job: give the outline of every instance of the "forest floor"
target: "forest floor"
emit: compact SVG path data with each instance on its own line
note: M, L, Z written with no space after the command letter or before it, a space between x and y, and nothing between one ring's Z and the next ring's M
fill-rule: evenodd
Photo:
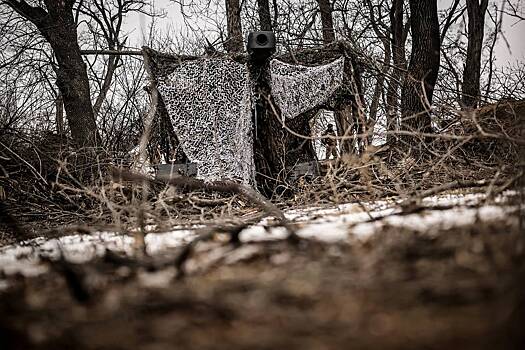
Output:
M520 194L509 191L490 200L481 194L463 192L424 198L417 207L403 208L394 201L386 201L288 209L285 213L302 239L295 244L283 239L287 232L267 219L241 232L241 245L231 245L220 235L197 244L185 264L185 276L178 273L174 260L184 245L195 237L195 228L177 228L169 232L147 234L145 255L135 254L133 237L109 232L101 232L50 239L42 238L0 247L0 349L13 349L343 349L525 349L525 233L522 225L524 210Z

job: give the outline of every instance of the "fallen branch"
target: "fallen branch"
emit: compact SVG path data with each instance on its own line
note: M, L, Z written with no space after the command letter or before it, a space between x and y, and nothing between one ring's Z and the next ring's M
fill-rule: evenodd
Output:
M114 168L113 175L118 179L135 182L144 182L153 183L157 182L164 183L181 188L189 190L204 190L213 191L230 194L237 194L262 209L267 216L275 216L278 221L284 226L288 226L289 222L286 218L281 210L267 199L254 190L231 180L227 180L208 182L202 180L184 176L159 176L155 179L152 179L147 176Z
M199 206L212 207L219 206L224 204L224 200L222 199L212 199L200 198L195 196L191 196L190 195L189 200Z
M184 176L162 176L152 179L144 175L118 169L114 169L113 175L118 179L142 183L162 182L188 190L206 190L238 195L259 207L265 212L263 216L274 216L282 226L286 228L289 233L287 239L289 242L297 244L300 240L296 233L295 227L288 220L280 209L256 191L233 181L227 180L210 182L206 182L202 180ZM238 225L228 226L214 226L203 229L198 236L184 247L175 259L174 263L177 269L177 278L182 278L185 274L184 265L191 255L196 244L201 241L209 240L218 232L230 234L230 242L237 245L240 244L239 236L242 231L254 222L245 222Z
M518 175L506 181L495 181L486 179L482 180L457 180L440 185L421 192L417 197L419 199L438 194L445 191L454 189L470 187L482 187L492 185L502 185L505 189L509 187L520 178L523 176L523 172L521 170ZM416 198L413 197L403 202L412 201Z

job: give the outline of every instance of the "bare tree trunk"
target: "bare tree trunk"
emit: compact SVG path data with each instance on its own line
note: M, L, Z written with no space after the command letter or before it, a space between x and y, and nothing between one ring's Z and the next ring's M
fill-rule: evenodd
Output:
M493 75L494 56L495 46L497 42L499 33L501 32L503 14L501 14L498 20L498 11L496 5L494 5L495 15L494 13L494 17L489 10L488 12L489 16L494 25L494 31L489 35L490 40L489 57L488 61L489 65L488 70L488 75L485 94L487 96L489 96L491 92L492 79Z
M117 55L113 55L108 58L108 64L105 76L104 75L104 80L99 93L93 107L94 117L98 116L100 110L110 88L114 73L118 64L119 59Z
M437 8L437 0L410 0L412 41L412 49L408 71L408 75L405 79L402 90L402 96L401 109L402 113L401 130L405 131L422 132L426 133L431 132L431 121L429 111L432 101L433 92L438 73L440 62L440 35Z
M354 93L352 101L352 111L356 132L359 135L364 135L369 133L369 126L366 120L363 87L361 73L361 69L355 58L350 59L352 66L352 75L353 79L352 84L353 93ZM357 138L357 151L361 154L368 143L368 136Z
M446 34L450 27L457 19L461 17L464 12L464 9L460 10L459 14L456 14L456 10L459 4L460 0L454 0L454 1L451 6L442 29L440 37L441 44L442 44L446 36Z
M274 110L279 113L278 107L273 100L267 74L268 62L262 63L253 60L250 64L250 74L254 79L256 91L261 97L255 106L254 124L254 159L257 175L256 179L260 190L270 196L277 187L282 184L286 176L287 168L299 162L306 162L315 159L315 152L310 140L295 136L284 128L280 119L280 115L275 115ZM286 121L286 126L298 134L309 136L311 132L309 123L310 117L305 115Z
M376 121L381 97L384 91L384 87L385 77L388 73L390 68L391 54L391 44L388 36L388 32L381 30L381 27L386 27L381 21L382 17L381 12L381 7L378 7L378 19L374 12L374 7L371 1L367 0L367 3L370 14L370 22L375 33L382 43L384 48L383 65L380 72L377 72L377 76L374 91L370 105L369 121L368 122L369 128L373 131ZM368 139L371 141L372 138Z
M243 52L243 45L242 30L240 14L241 10L239 0L226 0L227 27L227 39L224 45L226 51L230 53L239 52Z
M348 154L352 153L355 148L355 139L347 139L350 137L356 132L356 126L351 105L347 105L335 111L335 116L334 114L337 129L339 135L346 137L340 141L341 154Z
M80 146L94 146L100 143L92 107L89 83L85 64L81 56L77 38L76 28L71 9L64 6L64 1L55 1L47 0L46 5L50 13L49 17L52 23L56 23L56 27L48 27L40 29L53 48L58 63L57 76L57 84L62 94L68 123L74 140Z
M390 18L391 36L392 57L394 65L387 92L387 102L388 106L387 121L387 130L393 130L396 128L398 112L399 89L402 84L405 75L404 72L406 69L405 46L406 35L404 34L403 9L404 0L394 0L390 10Z
M90 98L90 88L85 64L81 56L72 8L75 1L71 0L44 0L47 11L40 7L32 6L24 1L6 0L7 4L22 16L33 23L51 46L55 55L58 67L56 68L57 84L63 99L67 118L73 139L78 147L95 146L101 142L98 134Z
M123 0L115 1L92 0L90 1L79 1L75 9L76 15L81 14L88 17L87 21L93 21L99 26L90 25L90 30L95 40L95 46L98 46L98 38L103 38L106 42L107 46L107 50L89 50L81 51L83 55L87 53L103 54L110 54L105 69L102 82L99 84L100 90L93 106L95 118L97 117L111 87L114 75L122 59L120 54L136 54L141 55L142 51L123 50L127 38L122 31L122 27L125 17L133 13L138 13L151 15L145 8L148 4L143 0ZM76 22L79 20L77 15Z
M321 15L322 28L323 42L324 44L328 44L335 41L335 34L332 15L332 9L330 4L330 0L317 0L319 7Z
M368 139L364 137L348 139L356 134L361 135L366 133L368 129L364 112L364 102L363 87L359 65L355 58L345 61L345 75L351 79L348 81L350 94L344 104L340 105L335 112L336 124L339 135L344 135L346 139L340 140L341 154L348 154L362 151Z
M380 100L384 89L385 76L388 73L391 56L390 44L387 40L383 41L384 49L383 66L381 72L378 72L378 74L370 108L369 119L370 117L370 126L373 128L375 124L379 107Z
M56 112L55 116L56 122L57 132L60 136L64 135L64 110L63 99L61 94L60 91L59 91L55 101L55 106Z
M484 30L484 19L488 4L488 0L481 0L481 4L478 0L466 0L468 17L468 39L466 63L463 74L462 95L462 103L464 107L474 108L478 106L480 95L481 54L483 44Z
M260 25L260 29L266 31L271 31L273 26L272 25L271 17L270 12L269 0L257 0L258 6L258 10Z

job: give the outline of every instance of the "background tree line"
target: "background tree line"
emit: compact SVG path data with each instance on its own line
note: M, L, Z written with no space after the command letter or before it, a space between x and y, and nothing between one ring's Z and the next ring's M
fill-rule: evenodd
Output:
M281 0L172 0L179 6L185 26L183 32L166 31L159 27L155 19L165 14L154 7L154 2L143 0L80 1L36 0L3 0L0 4L0 44L5 48L0 54L0 73L3 79L0 94L0 127L3 133L21 133L25 135L45 131L61 135L70 135L77 146L99 146L123 152L128 151L136 144L141 131L148 98L143 88L147 82L140 57L125 55L83 55L84 49L122 51L134 49L128 41L129 33L124 29L126 21L140 13L151 18L145 43L155 49L190 54L201 54L211 47L220 51L239 52L244 50L244 39L248 31L259 29L276 31L280 51L284 53L328 44L336 40L346 40L354 46L374 69L363 72L363 110L369 130L389 131L389 140L405 142L403 136L412 132L433 133L449 121L439 107L468 109L504 98L524 98L524 64L502 67L496 64L495 45L500 40L506 40L501 30L503 18L523 21L523 5L521 1L453 0L448 7L439 10L437 0L370 0L359 2L344 0L310 0L305 1Z

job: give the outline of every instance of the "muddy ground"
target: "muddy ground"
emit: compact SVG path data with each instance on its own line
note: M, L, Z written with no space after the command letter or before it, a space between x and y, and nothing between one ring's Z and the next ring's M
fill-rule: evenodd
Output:
M175 252L151 258L129 259L108 253L105 257L80 265L51 262L51 272L35 277L8 276L10 286L0 292L0 349L489 349L525 349L525 324L524 235L519 226L518 213L503 220L475 224L428 234L387 226L369 238L340 243L324 243L304 239L297 245L284 241L259 242L233 247L220 240L202 244L187 263L187 276L177 278L172 261ZM222 253L226 258L209 259Z

